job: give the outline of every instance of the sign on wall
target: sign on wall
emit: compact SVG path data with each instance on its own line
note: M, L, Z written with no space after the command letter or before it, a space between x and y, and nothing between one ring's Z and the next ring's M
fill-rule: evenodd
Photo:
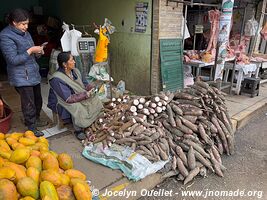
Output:
M147 23L148 9L148 2L138 2L136 5L136 9L135 7L136 13L136 17L135 32L139 32L142 33L146 32Z

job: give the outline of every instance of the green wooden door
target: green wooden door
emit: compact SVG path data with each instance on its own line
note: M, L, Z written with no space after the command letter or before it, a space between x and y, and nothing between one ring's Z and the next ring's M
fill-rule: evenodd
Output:
M178 89L182 89L184 85L183 66L182 58L183 54L182 45L182 40L180 39L161 39L160 42L160 46L161 74L163 91L175 91Z

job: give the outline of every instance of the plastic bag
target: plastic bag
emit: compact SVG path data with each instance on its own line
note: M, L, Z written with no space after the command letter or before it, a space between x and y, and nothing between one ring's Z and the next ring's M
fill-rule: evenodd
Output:
M53 49L50 56L49 63L49 71L48 75L53 75L54 73L55 72L56 72L59 67L58 65L57 58L58 54L62 51L54 49Z
M100 100L103 100L101 101L108 99L110 95L110 90L108 84L102 84L100 88L98 90L97 94Z
M108 44L110 43L108 38L105 34L107 30L108 29L102 29L100 26L99 33L99 37L96 49L95 56L95 62L106 62L108 57Z
M71 37L69 27L69 25L64 22L63 23L62 28L64 32L64 33L60 40L61 42L62 50L65 51L71 51Z
M117 91L121 94L119 95L123 95L123 94L125 91L125 82L123 80L119 81L119 83L117 85Z
M154 173L163 168L164 166L170 160L164 161L159 161L152 164L148 159L143 156L139 154L134 152L131 148L127 146L123 146L112 144L111 147L104 149L102 143L98 143L94 145L91 144L85 147L82 153L84 157L92 161L109 167L113 169L119 169L131 180L137 181L144 178L149 175Z
M97 63L92 66L89 73L89 78L90 80L94 80L109 81L110 79L110 77L106 69L108 65L108 63L106 62L102 63ZM112 81L113 81L112 77L111 80Z

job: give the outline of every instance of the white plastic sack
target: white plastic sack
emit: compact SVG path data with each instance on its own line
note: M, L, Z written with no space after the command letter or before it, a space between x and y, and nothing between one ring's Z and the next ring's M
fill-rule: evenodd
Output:
M181 33L182 37L184 33L185 34L184 37L184 39L190 38L190 34L188 28L185 18L183 17L181 28ZM185 26L185 32L183 32L184 30L183 31L184 27L184 23L186 23Z
M82 35L83 34L79 31L75 29L69 30L69 25L64 22L63 23L62 28L64 32L64 33L60 40L61 42L62 50L65 51L71 51L71 54L74 56L79 56L78 50L78 46L77 42L78 40Z
M80 31L74 29L70 31L71 45L71 54L74 56L79 56L78 49L78 39L81 38L82 34Z
M61 42L62 50L65 51L71 51L71 42L70 44L71 38L69 30L66 30L60 40Z
M64 22L63 23L62 28L64 32L64 33L60 40L61 42L61 46L63 51L71 51L71 38L70 34L69 25Z
M108 81L110 80L110 76L107 71L106 69L108 65L108 63L107 62L103 62L101 63L97 63L92 66L89 73L89 77L90 79L92 78L98 80L104 81ZM112 77L111 76L111 81L113 81Z
M245 36L255 36L257 31L258 26L258 22L254 19L251 19L247 21L244 29Z
M110 148L103 149L102 143L98 143L94 145L92 144L85 147L82 153L83 156L92 161L109 167L113 169L118 169L122 170L125 175L131 180L137 181L144 178L148 175L155 173L159 170L163 168L164 166L169 160L165 161L160 161L152 163L146 158L139 154L134 152L130 147L126 146L126 147L114 144Z

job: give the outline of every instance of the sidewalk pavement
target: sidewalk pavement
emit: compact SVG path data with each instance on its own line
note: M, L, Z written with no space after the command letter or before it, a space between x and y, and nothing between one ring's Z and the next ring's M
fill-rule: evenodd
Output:
M163 181L161 175L157 173L149 176L140 181L136 182L129 181L119 170L114 170L92 162L82 157L81 153L83 149L81 144L70 131L49 138L50 146L51 149L57 152L67 152L73 157L75 168L83 171L91 182L94 189L100 190L100 194L104 193L106 189L109 191L115 190L120 191L127 189L127 191L139 191L143 189L151 189ZM248 95L238 96L240 95L228 96L226 98L226 104L235 129L239 129L246 124L253 115L257 115L255 114L266 105L267 99L267 84L261 84L259 96L252 98ZM5 91L1 91L2 95L8 103L14 112L14 114L11 125L11 131L24 131L25 129L22 120L22 115L20 105L19 96L13 88L9 87L7 83L3 83L5 87ZM42 91L44 102L44 110L48 114L42 113L41 118L47 119L49 120L50 113L48 113L46 108L48 89L47 84L42 84ZM111 199L124 199L125 197L113 197ZM128 199L136 199L140 197L136 196L135 197L131 197ZM136 193L140 195L140 192Z

